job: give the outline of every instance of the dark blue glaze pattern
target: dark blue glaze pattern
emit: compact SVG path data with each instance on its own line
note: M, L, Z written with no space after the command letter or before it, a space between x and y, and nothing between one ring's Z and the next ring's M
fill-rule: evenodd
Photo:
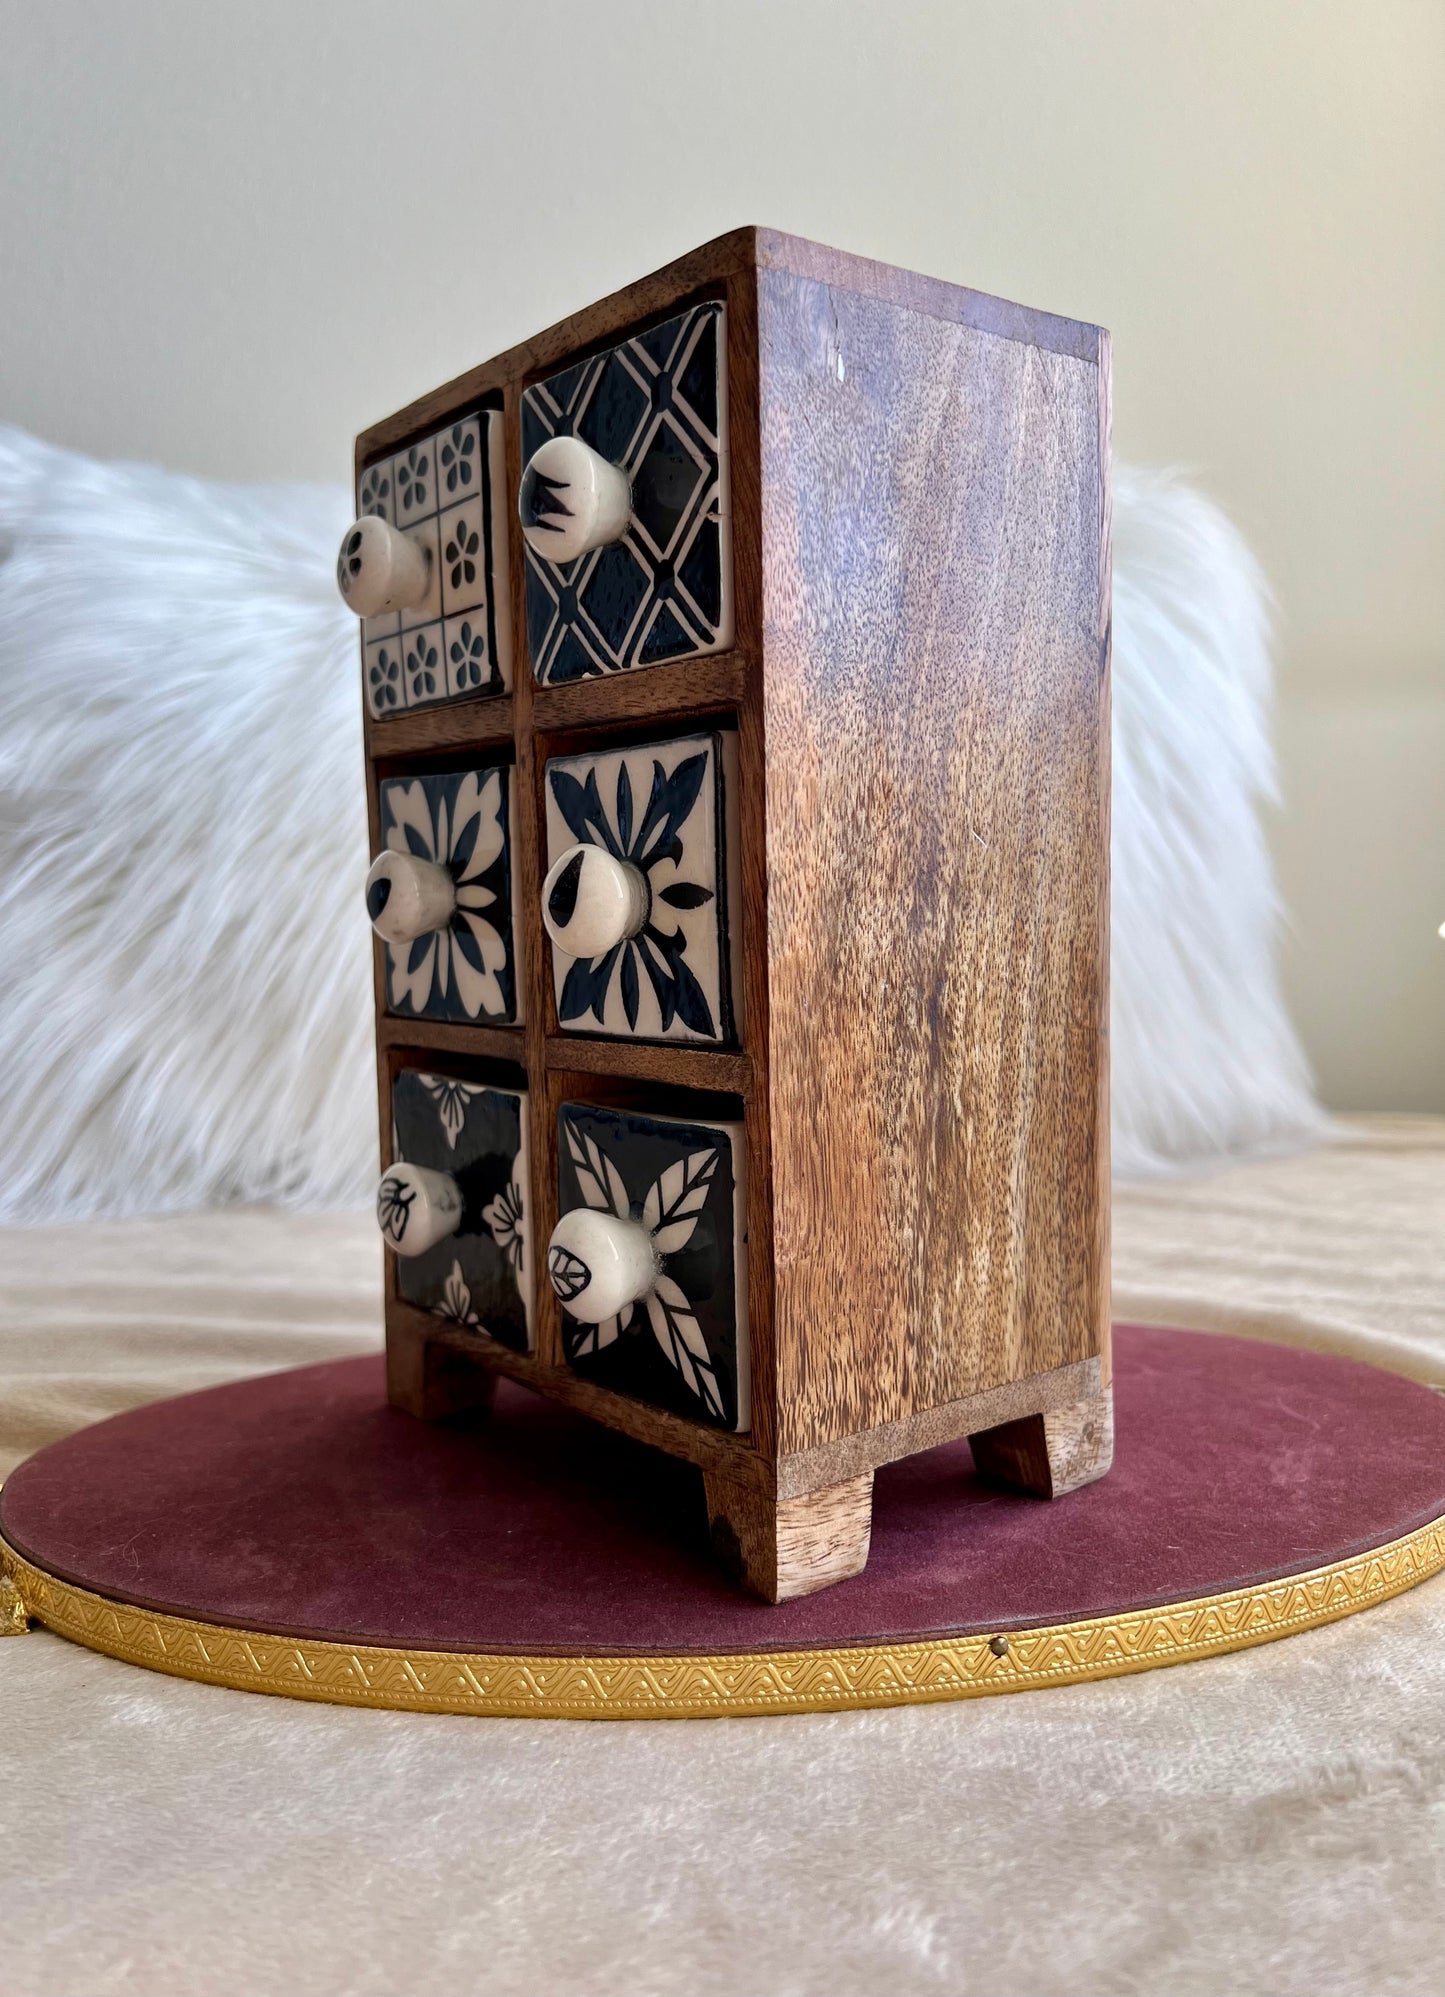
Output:
M717 651L732 642L725 512L726 465L721 383L725 357L723 307L708 302L528 388L522 399L522 447L524 464L549 437L574 434L631 477L634 513L624 539L565 564L552 563L526 548L527 624L535 677L555 684Z
M562 1311L564 1349L569 1365L602 1387L726 1430L748 1426L745 1298L739 1295L736 1268L737 1230L741 1227L740 1160L734 1156L734 1134L729 1128L573 1103L560 1105L558 1124L559 1213L588 1205L648 1227L661 1262L653 1294L600 1325L583 1325ZM549 1257L548 1275L560 1299L577 1294L588 1278Z
M440 1316L464 1331L483 1332L519 1352L529 1349L529 1280L524 1133L525 1098L522 1094L408 1069L396 1075L392 1094L395 1160L447 1173L456 1180L463 1198L463 1218L456 1233L417 1256L397 1257L397 1291L405 1301Z

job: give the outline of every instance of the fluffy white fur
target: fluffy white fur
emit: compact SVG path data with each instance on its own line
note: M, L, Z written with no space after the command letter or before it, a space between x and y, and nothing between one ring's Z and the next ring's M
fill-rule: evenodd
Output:
M369 1044L370 950L357 899L366 839L355 625L334 591L334 548L349 514L338 489L221 487L139 466L99 464L0 430L0 682L7 715L0 746L0 1067L6 1079L3 1212L22 1216L168 1210L249 1198L321 1203L362 1197L375 1157L376 1098Z
M341 489L221 487L139 466L99 464L0 428L0 682L7 720L0 745L0 1070L5 1076L6 1169L0 1213L23 1217L171 1210L245 1199L337 1204L365 1196L376 1155L368 932L358 902L365 836L355 625L335 594L331 560L349 509ZM1304 1063L1280 999L1273 959L1277 901L1257 806L1273 789L1264 591L1249 552L1215 507L1168 479L1120 472L1116 491L1113 1081L1115 1166L1126 1173L1297 1137L1316 1124Z
M1171 476L1119 468L1115 479L1112 902L1112 1068L1114 1169L1126 1177L1225 1154L1281 1147L1322 1128L1305 1059L1284 1006L1275 961L1281 911L1260 806L1277 801L1267 589L1247 544L1217 507Z

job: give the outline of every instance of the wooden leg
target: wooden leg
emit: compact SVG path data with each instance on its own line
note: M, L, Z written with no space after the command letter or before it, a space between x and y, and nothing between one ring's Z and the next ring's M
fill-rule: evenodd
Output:
M779 1501L705 1470L704 1483L714 1554L729 1579L772 1604L815 1592L862 1572L867 1562L871 1530L873 1472L800 1497Z
M1058 1498L1105 1475L1112 1463L1114 1434L1111 1387L1101 1393L1047 1412L1014 1420L968 1438L979 1476L1011 1485L1046 1499Z
M429 1423L453 1416L485 1410L493 1400L497 1377L474 1356L427 1337L410 1327L393 1327L387 1335L387 1395L390 1405Z

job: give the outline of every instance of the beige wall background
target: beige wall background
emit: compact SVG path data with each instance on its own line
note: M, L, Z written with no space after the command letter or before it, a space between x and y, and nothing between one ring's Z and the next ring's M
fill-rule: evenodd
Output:
M1326 1098L1337 1107L1445 1108L1445 658L1445 11L1436 0L1092 0L834 0L720 4L492 0L0 1L0 415L64 444L229 478L345 478L354 431L464 367L730 225L761 221L1109 326L1115 335L1116 439L1121 457L1184 467L1233 514L1256 546L1278 596L1283 810L1273 829L1290 920L1287 986Z

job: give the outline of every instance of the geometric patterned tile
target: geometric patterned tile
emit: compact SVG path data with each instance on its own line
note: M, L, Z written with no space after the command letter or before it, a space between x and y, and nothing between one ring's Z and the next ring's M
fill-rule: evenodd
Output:
M632 513L622 539L563 563L553 562L526 546L526 611L533 670L540 681L555 684L724 650L733 642L725 312L721 303L705 303L527 388L522 397L522 457L524 466L549 437L574 435L629 475Z
M485 409L456 417L400 451L366 466L357 483L358 516L373 513L411 534L429 553L430 585L425 600L398 613L364 620L365 679L369 711L376 716L455 699L503 693L511 686L512 659L503 419L499 410ZM382 658L374 649L378 640L399 636L402 641ZM463 613L469 628L464 636L459 625Z

